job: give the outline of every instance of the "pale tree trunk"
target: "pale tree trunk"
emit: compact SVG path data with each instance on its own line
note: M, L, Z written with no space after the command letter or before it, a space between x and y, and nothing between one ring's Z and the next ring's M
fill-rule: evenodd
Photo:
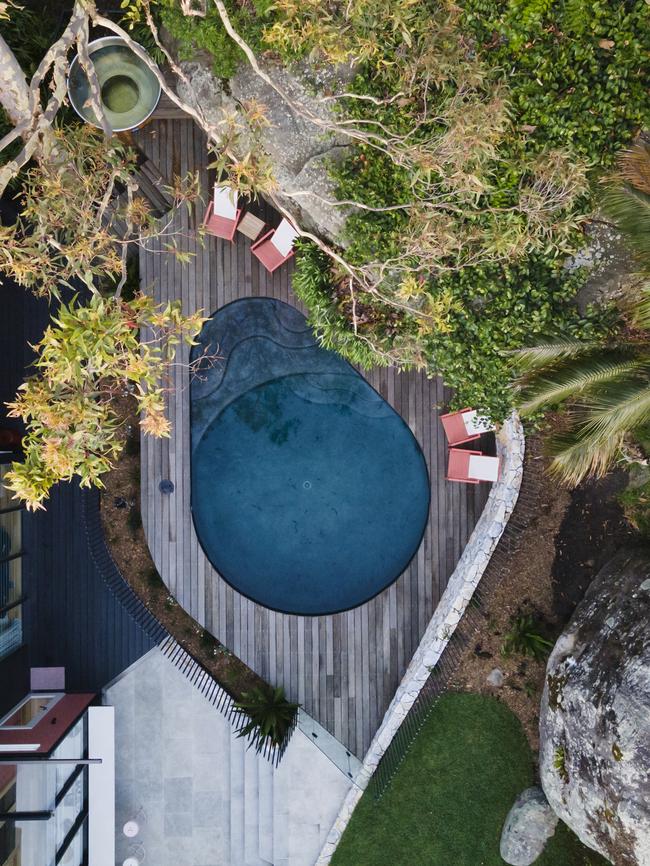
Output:
M0 152L18 137L25 142L20 153L0 168L0 196L14 175L33 157L55 158L52 149L54 139L52 124L66 96L67 55L70 48L83 32L83 28L87 21L87 14L81 2L77 0L64 34L49 48L29 83L13 52L4 39L0 35L0 104L7 114L14 128L0 141ZM41 101L41 84L51 68L52 76L49 93L45 107Z
M21 127L25 124L29 125L35 109L35 99L29 88L25 75L13 53L0 34L0 104L7 114L14 127Z

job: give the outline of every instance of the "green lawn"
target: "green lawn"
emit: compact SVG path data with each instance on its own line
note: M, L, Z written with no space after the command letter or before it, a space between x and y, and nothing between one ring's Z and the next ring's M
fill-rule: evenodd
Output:
M377 804L369 793L362 798L334 856L331 866L504 866L499 851L499 839L504 820L516 796L534 782L531 752L518 719L503 705L494 699L472 694L449 694L440 699L386 793ZM536 866L600 866L607 863L581 844L564 825L560 825Z

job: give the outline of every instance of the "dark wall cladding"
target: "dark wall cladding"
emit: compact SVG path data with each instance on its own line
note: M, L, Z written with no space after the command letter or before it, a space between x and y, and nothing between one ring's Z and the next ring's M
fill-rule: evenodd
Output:
M29 689L29 663L27 647L23 646L0 662L0 717L9 711L22 699Z

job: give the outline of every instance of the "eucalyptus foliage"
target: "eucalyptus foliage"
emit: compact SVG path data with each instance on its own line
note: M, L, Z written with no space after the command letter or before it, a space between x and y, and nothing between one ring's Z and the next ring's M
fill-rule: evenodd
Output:
M323 94L334 108L334 122L352 141L342 162L329 166L339 200L348 210L344 234L329 261L304 248L298 258L296 285L322 342L355 362L393 364L440 374L456 391L455 404L470 404L499 420L511 409L507 354L551 332L592 340L599 332L591 318L581 322L572 301L582 277L563 270L561 261L585 243L581 228L594 203L593 183L616 151L648 117L648 5L642 0L614 4L597 0L434 0L280 0L243 3L225 2L232 23L256 53L286 64L306 58L318 76L319 68L352 62L356 75L342 93ZM185 18L170 0L161 0L160 12L187 57L199 46L212 50L221 75L232 75L239 49L222 49L227 33L211 2L203 19Z
M130 392L135 398L143 432L156 437L169 436L170 424L165 415L166 376L181 342L192 345L204 321L198 313L188 317L182 315L179 304L157 305L151 297L139 296L128 302L94 294L85 304L76 300L60 307L36 348L35 373L22 384L14 401L9 404L9 415L23 420L27 432L23 439L24 461L14 463L3 482L30 509L42 508L52 486L77 476L81 486L102 486L101 478L122 450L123 439L119 432L124 419L116 412L114 398ZM151 335L149 342L140 340L140 331L145 327Z

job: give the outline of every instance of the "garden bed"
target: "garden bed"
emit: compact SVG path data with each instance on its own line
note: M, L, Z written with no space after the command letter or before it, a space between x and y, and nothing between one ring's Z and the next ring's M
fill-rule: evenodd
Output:
M393 866L398 863L421 866L504 866L499 851L500 834L505 818L517 795L534 782L533 758L520 724L511 711L493 698L475 694L450 694L439 700L406 757L388 790L378 803L368 792L360 801L333 857L332 866ZM559 822L556 832L535 866L604 866L606 861L582 845L566 826Z
M101 502L102 522L108 546L119 569L131 587L166 629L214 678L234 699L239 700L254 687L266 685L264 681L196 622L173 598L159 575L151 557L142 525L140 510L140 434L131 397L119 401L118 409L125 420L123 428L124 449L111 472L105 476Z

